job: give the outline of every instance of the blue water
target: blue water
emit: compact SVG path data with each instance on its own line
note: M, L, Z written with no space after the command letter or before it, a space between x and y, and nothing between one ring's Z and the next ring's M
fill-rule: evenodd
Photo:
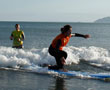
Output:
M71 31L74 33L89 34L91 35L91 39L87 40L88 41L81 39L83 38L72 38L70 43L69 44L69 45L80 46L94 46L103 47L108 49L109 47L109 45L110 41L109 43L110 34L109 36L110 30L110 24L106 24L90 23L57 23L47 22L47 23L45 22L0 22L0 32L1 30L0 37L1 42L0 45L3 46L9 46L7 47L11 46L11 44L12 42L8 39L12 31L15 30L14 25L17 23L19 23L21 26L21 31L22 29L25 33L26 39L24 43L24 45L26 49L29 48L27 49L34 48L41 48L48 47L50 44L52 40L56 35L60 33L60 28L67 24L69 24L71 25L73 30Z
M48 54L48 48L55 36L59 34L60 32L60 28L67 24L70 24L72 27L72 33L90 34L91 38L87 39L82 38L78 37L73 37L68 44L64 49L68 54L68 57L66 61L67 65L65 66L70 70L76 70L95 73L109 73L110 67L110 46L109 48L110 42L110 34L109 36L110 30L110 24L89 23L70 23L65 22L61 23L55 22L0 22L0 68L5 68L2 70L0 70L0 86L1 90L74 90L99 90L97 89L104 90L108 90L110 87L108 82L106 82L99 80L83 79L73 78L67 77L69 78L62 78L54 76L48 75L38 74L39 70L39 64L47 63L50 64L55 64L55 61L53 57ZM21 25L21 30L23 30L25 34L24 47L24 49L19 50L11 48L12 46L12 42L9 38L11 34L11 32L15 29L14 25L17 23ZM17 65L21 65L23 70L28 70L37 71L37 73L35 72L33 73L29 72L24 72L17 70L16 71L12 70L6 70L7 67L18 68L20 67ZM76 65L71 64L76 62Z

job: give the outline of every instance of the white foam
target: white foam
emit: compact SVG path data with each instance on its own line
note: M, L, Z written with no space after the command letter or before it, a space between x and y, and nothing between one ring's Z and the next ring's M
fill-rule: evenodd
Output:
M13 48L0 46L0 67L6 67L8 66L16 68L17 67L22 66L24 68L31 69L35 70L33 69L37 69L40 67L37 65L46 63L49 64L54 64L52 65L56 64L54 57L51 56L48 52L48 48L38 49L24 50L26 49L15 49ZM93 46L87 47L78 47L68 46L70 47L65 47L64 50L68 53L68 57L66 61L66 64L76 63L77 65L80 61L80 59L83 59L91 63L92 64L102 67L110 68L110 54L109 50L102 48Z
M70 46L70 47L65 48L65 52L66 50L70 56L68 57L67 62L67 64L69 60L69 62L72 61L77 63L82 59L83 59L91 63L92 64L96 64L94 65L100 66L98 65L103 66L109 68L110 66L110 52L106 49L98 47L93 46L87 47L74 47Z

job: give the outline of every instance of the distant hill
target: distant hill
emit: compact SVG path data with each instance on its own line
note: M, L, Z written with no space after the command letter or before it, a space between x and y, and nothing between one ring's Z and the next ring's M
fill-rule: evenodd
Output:
M94 22L96 23L110 23L110 17L106 17L99 19Z

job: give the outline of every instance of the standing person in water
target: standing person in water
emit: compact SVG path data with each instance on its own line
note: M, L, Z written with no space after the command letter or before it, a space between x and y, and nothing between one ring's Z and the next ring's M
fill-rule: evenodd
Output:
M50 46L48 52L49 50L50 56L51 54L54 58L55 56L56 62L57 65L52 66L50 65L47 67L50 69L57 70L61 70L65 71L64 67L65 61L67 57L67 54L64 50L63 52L63 47L66 46L69 41L71 37L80 37L87 38L91 37L88 35L84 35L76 33L71 34L72 30L72 27L70 25L66 25L62 28L61 29L61 34L59 34L59 35L55 37Z
M15 48L19 48L17 49L23 48L23 42L25 37L24 32L20 30L20 25L18 24L15 25L16 30L11 33L10 40L13 40L13 46L11 47Z

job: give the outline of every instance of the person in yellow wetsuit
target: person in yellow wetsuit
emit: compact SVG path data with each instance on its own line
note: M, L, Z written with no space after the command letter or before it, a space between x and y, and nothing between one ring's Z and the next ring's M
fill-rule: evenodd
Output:
M23 48L23 42L25 37L24 32L20 30L20 25L18 24L15 25L16 30L12 31L10 38L10 40L13 40L13 46L11 47L15 48L19 48L17 49Z
M57 70L64 70L65 71L64 67L65 61L67 57L67 54L64 50L63 52L63 47L65 47L68 43L71 37L79 37L88 38L91 36L87 34L87 35L80 34L76 33L71 33L72 31L72 27L70 25L66 25L62 28L61 29L61 34L60 34L54 38L50 46L48 52L49 50L49 54L53 56L54 58L55 56L56 62L57 65L51 66L52 65L48 65L49 70L50 69Z

